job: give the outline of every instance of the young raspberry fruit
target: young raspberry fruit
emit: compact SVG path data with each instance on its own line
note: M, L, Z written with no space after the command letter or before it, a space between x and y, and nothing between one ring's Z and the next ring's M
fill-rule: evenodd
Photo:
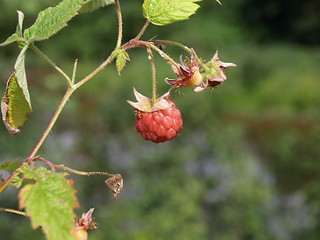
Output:
M78 219L75 220L75 228L72 229L71 232L73 236L73 240L86 240L88 239L88 235L87 230L93 229L97 228L96 223L93 221L92 214L94 210L94 208L92 208L86 213L82 214L82 217Z
M167 99L168 93L162 96L155 101L152 100L144 96L139 93L134 89L134 93L138 102L134 102L128 101L129 104L133 106L136 110L136 118L135 127L143 139L157 143L164 142L172 139L177 136L183 124L180 111L178 110L173 102Z

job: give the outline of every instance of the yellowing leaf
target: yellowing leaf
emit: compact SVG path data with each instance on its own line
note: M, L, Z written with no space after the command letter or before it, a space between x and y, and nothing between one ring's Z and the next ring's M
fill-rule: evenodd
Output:
M26 215L31 218L31 224L33 228L41 227L48 240L69 240L73 239L72 236L71 231L74 227L74 219L75 215L73 209L79 205L75 196L75 191L72 185L72 181L65 179L66 173L56 173L48 170L42 167L37 167L39 168L32 169L34 177L35 183L26 185L21 189L18 196L20 209L25 208Z
M8 80L6 92L1 102L1 106L2 118L5 125L10 134L13 135L21 131L18 128L22 126L27 118L27 114L32 111L25 97L22 90L18 84L17 79L14 72Z
M145 0L143 4L143 11L144 17L148 19L152 23L160 26L188 19L192 14L194 14L199 7L199 5L194 3L202 0Z

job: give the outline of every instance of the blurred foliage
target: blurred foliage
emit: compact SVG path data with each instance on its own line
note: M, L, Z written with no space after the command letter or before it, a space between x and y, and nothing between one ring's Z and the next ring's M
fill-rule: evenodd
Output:
M221 7L213 1L203 1L197 15L192 16L191 20L162 27L151 26L144 38L170 39L184 43L195 48L200 57L209 60L218 48L221 61L237 63L237 67L227 71L228 80L217 89L196 95L189 88L175 93L174 100L182 113L185 127L174 141L162 144L144 142L134 130L134 112L125 100L134 98L132 91L133 85L145 96L151 96L151 74L147 66L147 54L140 49L129 51L131 59L119 78L114 65L109 66L92 81L88 83L71 98L60 119L39 154L55 163L61 163L80 170L93 171L97 170L123 174L125 186L117 201L113 200L100 177L73 177L81 205L78 215L92 207L97 210L93 213L100 228L89 233L92 239L128 239L134 240L155 239L270 240L318 240L320 236L320 147L320 98L319 89L320 63L319 10L317 1L274 1L224 0ZM116 31L116 17L113 7L107 7L90 14L81 14L70 22L70 26L43 43L38 46L70 74L74 59L79 58L78 79L85 76L107 56L115 45ZM16 138L9 136L4 127L0 125L0 161L23 159L28 154L48 122L66 87L65 82L45 63L40 60L30 51L27 56L27 73L34 110ZM17 18L16 9L25 11L25 26L31 26L38 11L54 3L48 0L9 1L0 0L0 39L5 40L15 29ZM8 239L44 239L40 231L32 231L29 222L24 218L4 213L0 215L0 233ZM124 42L137 34L144 22L141 13L141 1L126 1L121 5L124 12ZM0 50L0 91L4 92L6 80L12 72L14 61L19 53L15 45ZM169 88L161 79L174 76L167 64L158 56L156 60L159 94L163 93ZM0 207L17 208L17 190L9 188L0 195ZM182 52L167 46L166 49L176 60Z

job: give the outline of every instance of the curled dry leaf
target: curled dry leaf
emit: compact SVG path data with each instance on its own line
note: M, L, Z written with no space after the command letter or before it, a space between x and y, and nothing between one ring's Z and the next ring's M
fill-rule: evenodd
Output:
M23 125L27 118L27 114L31 112L30 106L23 93L23 91L19 85L17 80L16 73L13 73L9 78L7 82L7 86L5 94L1 102L1 107L2 119L7 129L12 136L20 132L19 128Z
M114 196L115 199L117 199L117 196L121 191L123 187L123 180L121 174L114 174L112 177L108 178L105 182L107 186Z

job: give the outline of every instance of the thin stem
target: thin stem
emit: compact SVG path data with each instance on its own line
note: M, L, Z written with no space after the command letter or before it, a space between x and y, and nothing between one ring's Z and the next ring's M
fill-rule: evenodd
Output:
M0 208L0 211L9 212L9 213L13 213L24 216L26 215L25 212L19 211L19 210L4 208Z
M172 41L168 40L152 40L149 42L164 44L168 44L176 46L181 48L191 54L192 53L192 49L177 42ZM208 71L209 68L208 68L198 56L196 56L196 60L201 66L204 70Z
M150 62L152 74L152 98L153 102L155 102L157 98L157 94L156 91L157 93L156 78L156 70L153 54L151 48L148 47L147 50L148 54L148 58Z
M90 172L80 171L67 167L62 164L60 165L54 165L56 169L57 168L62 169L78 175L88 176L93 175L103 175L110 176L110 177L114 176L114 174L110 174L106 172Z
M158 52L160 56L168 61L173 65L178 68L180 67L172 58L156 46L151 42L139 40L134 40L134 39L130 41L129 40L128 44L123 45L122 47L123 49L127 49L139 46L142 46L151 48Z
M114 174L110 174L106 172L91 172L79 171L68 167L62 164L58 165L56 165L45 159L40 157L35 157L35 158L31 160L35 161L37 160L43 162L50 166L50 167L54 172L56 168L57 169L62 169L78 175L88 176L91 175L103 175L110 176L110 177L114 176Z
M33 44L32 45L31 43L30 48L35 51L36 55L37 54L50 64L53 68L57 70L67 81L67 82L70 87L73 86L72 80L70 79L68 75L53 62L50 58L39 49Z
M115 0L115 5L117 14L118 24L118 37L116 47L116 49L120 48L122 40L123 28L123 24L121 10L119 0Z
M75 88L68 88L68 89L65 94L57 108L54 114L45 130L42 134L38 141L27 158L26 161L31 159L34 158L34 157L51 131L59 116L64 107L68 101L72 94L75 90Z
M138 34L133 40L139 40L146 30L150 23L151 22L147 19L144 25Z
M180 43L174 41L166 40L151 40L150 42L163 44L167 44L176 46L180 48L181 48L189 53L193 52L192 51L190 48Z
M102 70L103 70L105 66L112 62L116 56L112 56L110 55L103 63L94 70L91 73L81 80L74 85L74 89L78 89L80 87L93 77Z

